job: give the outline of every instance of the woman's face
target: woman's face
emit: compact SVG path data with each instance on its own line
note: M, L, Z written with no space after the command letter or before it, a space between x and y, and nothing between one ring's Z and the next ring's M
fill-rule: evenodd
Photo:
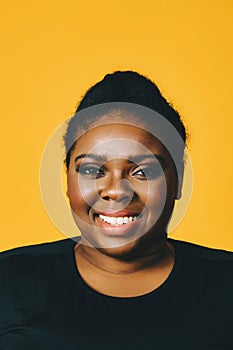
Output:
M115 256L123 254L128 255L137 254L142 249L152 249L158 238L163 235L172 212L177 192L177 177L174 165L165 147L153 136L142 128L127 124L109 124L98 125L84 133L77 141L71 155L67 178L67 192L74 219L82 234L83 242Z

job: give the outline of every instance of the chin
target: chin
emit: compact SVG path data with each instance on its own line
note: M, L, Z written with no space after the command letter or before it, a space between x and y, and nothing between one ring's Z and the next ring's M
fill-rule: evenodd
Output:
M135 242L127 243L127 244L115 247L111 247L97 248L100 252L108 256L120 259L128 259L133 258L138 254L135 254L135 248L137 245L138 244L134 241ZM138 250L137 248L136 250Z
M157 241L163 239L167 236L164 234L164 230L162 231L153 230L134 240L120 245L116 245L101 247L100 246L97 248L101 253L111 257L120 259L124 260L128 260L135 259L140 257L144 254L147 254L154 250L154 246L159 242Z
M164 217L161 217L154 226L150 228L150 225L148 225L148 231L141 235L141 224L139 227L140 229L130 232L127 234L120 234L112 235L112 231L106 233L105 230L99 228L99 227L92 226L90 231L90 225L85 224L82 222L79 223L79 228L81 232L81 243L88 246L96 249L103 254L108 256L113 257L124 260L129 259L127 260L134 259L140 257L144 254L151 253L154 249L155 245L157 245L159 241L166 239L167 234L166 234L168 222L170 220L164 220Z

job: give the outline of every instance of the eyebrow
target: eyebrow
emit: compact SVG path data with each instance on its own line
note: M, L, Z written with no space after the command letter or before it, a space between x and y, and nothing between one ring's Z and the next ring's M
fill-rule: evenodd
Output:
M106 162L107 160L106 156L104 156L96 154L82 154L80 155L75 158L75 162L81 159L86 158L91 158L97 161L102 161Z
M129 163L139 163L145 160L146 159L150 159L154 160L155 158L160 162L163 167L165 167L166 163L165 159L161 156L157 154L146 154L144 155L130 156L128 157ZM107 162L107 156L103 155L95 154L81 154L75 158L75 162L76 162L81 159L88 158L90 158L100 162Z

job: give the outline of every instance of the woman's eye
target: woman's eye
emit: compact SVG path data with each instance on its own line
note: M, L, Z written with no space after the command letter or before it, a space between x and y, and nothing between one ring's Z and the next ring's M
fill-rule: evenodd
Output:
M96 166L83 165L76 168L76 172L78 172L80 174L93 178L98 178L104 176L104 173L102 169Z
M132 176L142 179L154 179L161 175L162 171L162 169L160 165L146 165L137 168L133 171Z

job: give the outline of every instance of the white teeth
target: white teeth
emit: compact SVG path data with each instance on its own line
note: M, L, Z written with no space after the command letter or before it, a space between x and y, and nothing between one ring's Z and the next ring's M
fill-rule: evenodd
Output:
M107 219L105 221L109 223L111 223L111 217L104 217Z
M123 224L123 217L118 217L116 223L117 221L118 226L119 225Z
M111 225L115 225L117 222L117 218L115 217L111 217Z
M102 215L100 213L99 217L102 221L106 222L112 225L121 225L125 224L130 223L137 220L137 216L131 217L133 216L127 217L113 217Z

